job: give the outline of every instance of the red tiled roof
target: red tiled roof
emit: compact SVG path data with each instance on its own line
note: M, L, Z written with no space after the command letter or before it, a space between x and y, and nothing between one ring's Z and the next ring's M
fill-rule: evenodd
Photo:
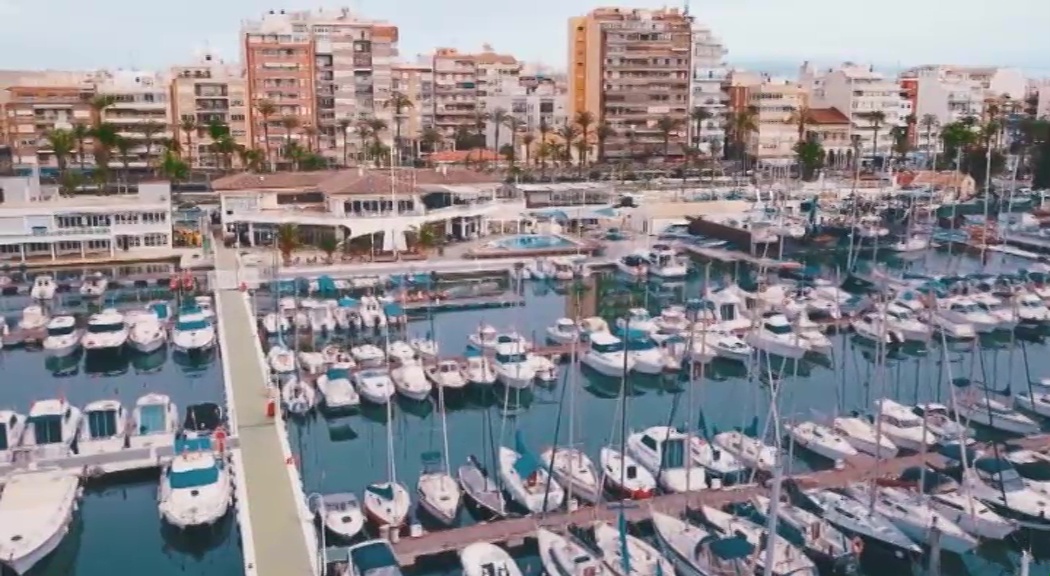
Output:
M462 150L440 151L431 153L428 158L431 162L438 163L465 163L469 161L474 161L497 162L502 160L501 156L495 151L488 149L476 149L474 150Z
M342 171L321 183L318 188L322 193L335 195L380 194L389 193L392 187L390 171L381 169L362 172L354 170ZM440 171L424 169L413 170L407 169L396 173L394 188L404 190L408 188L418 189L422 186L428 186L472 184L495 184L501 180L498 176L466 170L454 170Z
M279 172L262 174L250 173L242 173L229 175L212 181L212 190L219 191L261 190L274 189L293 189L312 188L333 175L333 171L319 171L317 172Z
M841 124L846 125L850 123L850 119L836 108L832 107L830 108L810 108L808 111L808 123L822 125L836 125Z

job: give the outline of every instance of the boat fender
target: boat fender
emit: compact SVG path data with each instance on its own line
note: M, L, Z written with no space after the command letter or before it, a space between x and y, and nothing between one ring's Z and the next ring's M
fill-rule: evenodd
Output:
M859 537L854 537L851 541L851 547L854 553L858 556L862 554L864 548L864 544L863 540Z

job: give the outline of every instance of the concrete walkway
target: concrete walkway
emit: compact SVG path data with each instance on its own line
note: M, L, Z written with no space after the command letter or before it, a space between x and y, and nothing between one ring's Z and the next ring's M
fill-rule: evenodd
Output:
M223 361L229 363L232 397L228 399L236 413L235 432L240 442L242 466L237 472L245 483L248 502L243 503L250 526L250 542L244 542L245 549L254 550L255 566L246 566L246 573L262 576L310 576L314 572L300 514L299 491L293 484L287 467L293 464L286 461L275 419L266 415L267 391L267 375L260 364L257 338L252 328L254 322L243 294L228 283L220 283L217 295L222 316L220 320L225 334L223 345ZM234 275L237 265L236 252L220 247L216 255L219 273Z

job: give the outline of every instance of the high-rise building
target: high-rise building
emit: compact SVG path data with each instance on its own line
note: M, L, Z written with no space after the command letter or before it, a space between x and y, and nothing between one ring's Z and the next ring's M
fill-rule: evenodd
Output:
M566 93L563 85L559 85L556 79L542 74L529 74L516 77L505 77L499 85L491 86L486 90L486 95L481 98L483 108L490 114L497 110L502 110L519 121L521 132L536 135L542 123L546 123L553 132L568 119L566 112ZM499 126L499 142L495 141L497 128L491 117L484 128L487 147L495 149L511 143L510 130L506 124Z
M48 71L13 71L0 73L0 115L3 119L0 125L0 141L10 145L14 164L34 163L44 166L55 167L57 162L47 140L46 134L53 129L72 129L75 124L91 124L93 117L90 102L95 93L95 88L90 75L82 72ZM89 156L86 161L93 161Z
M182 144L184 155L193 166L218 167L219 158L212 150L213 141L207 127L214 122L226 125L234 142L241 146L248 146L247 129L247 97L243 71L239 65L228 65L209 53L201 54L195 64L173 67L171 71L170 100L173 137ZM181 127L190 124L199 128L188 132Z
M424 129L433 125L434 105L434 97L433 93L434 79L432 64L428 61L413 64L405 63L393 65L392 74L391 90L404 96L412 105L403 109L400 116L402 138L416 140L420 138ZM396 136L397 122L390 128Z
M798 129L799 123L798 113L805 108L806 95L798 83L782 79L765 78L763 82L750 88L749 103L757 113L755 120L756 129L749 136L747 144L748 155L759 162L766 164L789 164L795 161L794 148L799 139Z
M720 87L728 74L722 62L726 51L708 29L696 24L691 16L674 8L654 10L613 8L597 8L585 16L571 18L569 22L568 113L570 117L587 110L600 122L612 128L614 135L606 141L605 154L609 157L623 157L639 150L628 150L632 147L661 152L664 144L664 128L669 128L670 154L679 154L689 143L706 146L712 140L724 138L719 117L724 113L725 103ZM713 116L691 139L690 113L695 106L709 109ZM661 118L670 118L669 126Z
M119 136L130 145L125 149L116 149L111 152L109 166L142 169L154 165L163 152L159 140L173 137L170 101L170 78L167 74L130 70L98 71L93 78L97 94L110 97L113 103L101 111L101 121L113 125Z
M342 120L356 121L366 118L380 118L392 127L394 116L386 104L391 94L392 68L397 60L398 29L390 24L360 19L345 8L338 11L296 12L270 11L259 20L245 22L242 27L248 99L249 139L257 147L262 149L264 140L263 119L257 104L264 99L275 106L275 113L267 119L271 150L278 150L288 137L305 147L316 150L337 162L343 158L342 144L344 140L339 127ZM392 139L391 130L385 130L379 135L388 142Z
M511 55L497 53L487 44L480 53L464 53L452 48L438 48L431 58L434 79L433 88L433 126L450 140L458 130L466 129L472 132L478 130L478 122L486 111L483 99L491 92L497 91L505 78L517 79L523 64Z

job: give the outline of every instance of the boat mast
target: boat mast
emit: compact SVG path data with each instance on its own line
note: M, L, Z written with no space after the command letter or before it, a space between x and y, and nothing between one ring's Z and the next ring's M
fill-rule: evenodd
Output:
M620 480L619 484L621 491L621 507L626 497L623 493L626 481L626 458L627 408L628 362L627 338L629 334L630 314L625 315L623 350L623 359L621 385L620 440Z

